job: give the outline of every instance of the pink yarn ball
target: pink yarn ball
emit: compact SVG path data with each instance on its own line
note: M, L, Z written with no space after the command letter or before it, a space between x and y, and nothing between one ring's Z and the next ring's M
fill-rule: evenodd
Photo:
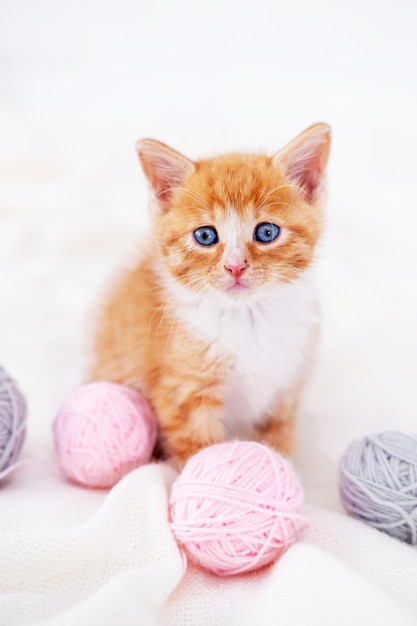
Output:
M149 406L142 396L133 389L118 384L107 382L95 382L82 387L72 394L56 416L53 426L55 449L60 466L70 480L89 487L110 487L114 485L131 470L144 464L150 460L156 440L156 424Z
M233 441L205 448L190 459L173 485L169 505L171 528L176 538L191 559L217 575L226 576L248 572L270 563L281 556L296 540L298 532L307 525L301 513L303 496L301 487L288 461L270 448L255 442Z

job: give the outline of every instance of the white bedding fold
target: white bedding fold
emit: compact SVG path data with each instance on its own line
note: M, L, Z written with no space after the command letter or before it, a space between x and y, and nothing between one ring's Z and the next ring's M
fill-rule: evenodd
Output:
M171 533L168 522L168 493L175 474L165 463L149 465L132 472L107 494L103 493L97 511L82 522L69 524L69 509L84 489L55 482L50 484L50 498L58 497L60 501L52 529L48 510L35 521L21 507L18 531L3 530L0 540L0 609L1 623L16 626L68 626L113 625L182 626L186 624L226 626L255 624L288 626L306 624L310 626L349 626L353 623L380 626L398 624L411 626L417 623L417 551L341 514L306 506L310 527L277 563L255 574L226 578L219 578L186 562ZM2 511L3 520L13 515L14 497ZM20 475L20 499L25 491L24 477ZM27 488L28 511L31 498L29 480Z

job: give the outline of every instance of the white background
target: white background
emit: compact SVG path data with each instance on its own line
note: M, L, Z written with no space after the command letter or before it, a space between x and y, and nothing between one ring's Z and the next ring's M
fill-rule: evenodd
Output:
M337 462L351 439L373 431L417 427L415 388L417 337L416 303L417 89L417 6L412 0L292 1L159 2L86 0L0 0L0 363L17 379L28 400L30 411L25 457L52 459L51 423L58 407L81 381L85 370L91 321L102 287L117 268L132 261L147 223L145 185L134 151L135 139L152 136L195 158L230 150L275 151L312 122L328 121L335 131L329 178L328 226L318 271L323 308L323 341L319 364L302 412L296 461L310 503L338 509Z

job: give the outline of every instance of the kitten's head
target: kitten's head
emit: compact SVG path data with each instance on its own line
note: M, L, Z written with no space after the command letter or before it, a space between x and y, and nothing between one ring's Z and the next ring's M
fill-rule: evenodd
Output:
M317 124L310 127L273 156L250 154L229 154L205 160L192 161L162 143L147 139L138 142L137 148L141 164L150 186L153 229L161 262L172 278L190 289L202 292L217 292L235 300L296 279L312 263L315 248L323 227L323 207L325 174L330 145L330 127L325 124Z

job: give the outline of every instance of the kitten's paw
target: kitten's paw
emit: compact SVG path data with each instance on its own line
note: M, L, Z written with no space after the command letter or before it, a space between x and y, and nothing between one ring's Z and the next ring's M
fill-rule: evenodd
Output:
M273 448L278 452L286 456L290 456L294 452L296 430L294 418L285 421L273 420L271 419L262 426L258 428L258 434L260 442L265 444Z
M168 454L169 457L175 464L178 470L183 467L190 457L194 455L202 449L216 443L220 443L224 440L222 439L206 441L182 438L180 439L170 440L170 448Z

